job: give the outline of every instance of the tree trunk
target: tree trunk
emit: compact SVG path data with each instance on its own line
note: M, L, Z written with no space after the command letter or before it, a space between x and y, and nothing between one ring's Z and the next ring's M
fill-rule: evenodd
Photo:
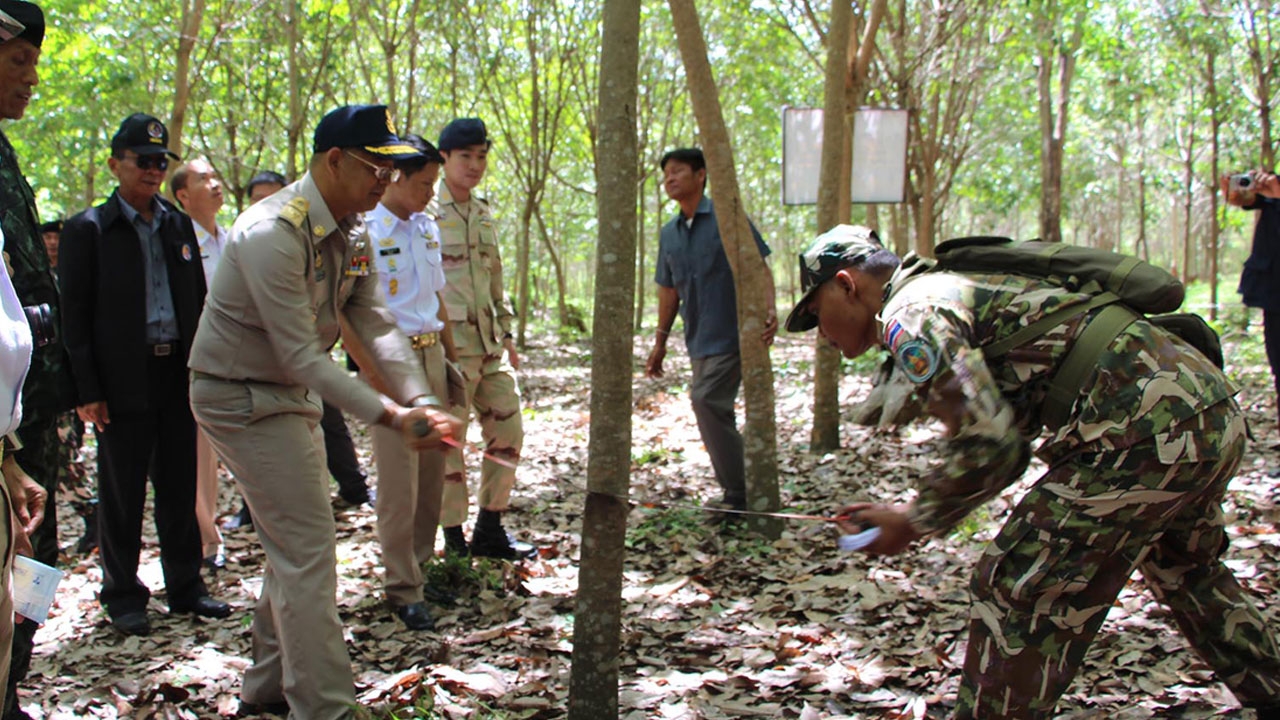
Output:
M745 481L750 510L775 512L781 503L779 495L773 374L767 345L762 340L765 318L774 310L774 299L763 291L772 285L766 277L770 271L756 248L739 189L733 153L694 0L669 0L694 112L705 147L709 182L713 190L719 233L734 277L746 416L744 429ZM781 524L775 517L749 516L748 527L767 537L776 538L781 534Z
M530 287L530 273L531 225L535 208L536 198L530 193L526 198L521 217L517 253L517 306L515 310L517 317L517 335L516 340L518 347L524 348L526 344ZM561 295L561 313L563 317L563 295Z
M576 604L568 720L603 720L617 718L622 579L630 472L631 415L618 409L632 407L631 373L634 337L629 326L614 319L629 314L635 290L637 142L635 113L638 84L640 0L606 0L603 11L598 113L600 156L611 160L597 167L598 251L596 261L595 308L593 324L588 475L589 492L583 517L581 560Z
M302 133L303 115L301 72L299 65L299 44L301 40L299 28L299 16L300 10L298 0L287 0L286 5L285 21L288 50L287 72L288 80L288 120L286 124L287 146L287 158L285 171L289 180L295 180L299 175L299 145Z
M1041 239L1050 242L1061 242L1063 150L1068 124L1068 111L1070 103L1070 89L1073 78L1077 52L1083 39L1084 19L1083 11L1076 11L1071 37L1060 41L1056 37L1056 29L1052 20L1046 19L1042 34L1037 77L1041 139L1041 175L1042 181L1040 223ZM1058 80L1057 87L1053 87L1052 78L1056 71Z
M833 0L831 16L831 27L827 37L828 50L825 68L823 139L817 212L818 234L825 232L840 223L842 204L847 206L849 194L842 181L849 138L846 132L845 113L845 86L847 75L846 51L851 33L852 12L849 0ZM811 452L826 453L839 447L839 386L841 361L840 354L820 337L815 337L814 404L814 417L810 440Z
M167 128L169 132L169 149L180 156L184 154L182 142L186 111L190 101L191 81L191 56L198 38L205 8L205 0L194 0L183 3L180 32L176 56L174 84L175 88L172 110ZM170 172L177 170L176 165Z
M1191 114L1188 120L1186 147L1184 162L1183 232L1182 245L1182 274L1181 278L1184 285L1190 284L1194 277L1194 254L1191 236L1191 213L1194 196L1195 134L1195 115ZM1190 107L1195 107L1193 90Z
M1220 112L1216 81L1215 52L1210 47L1207 51L1205 74L1207 86L1207 99L1210 110L1211 132L1211 162L1213 183L1210 188L1210 201L1211 205L1209 249L1210 312L1210 320L1218 320L1219 288L1218 266L1219 258L1220 228L1219 190L1217 180L1220 175Z
M823 156L821 161L818 212L819 233L849 220L851 214L852 122L854 110L865 101L870 64L875 48L875 39L887 6L886 0L876 0L869 10L861 38L854 30L858 23L848 0L836 0L832 5L831 26L827 38L828 53L824 73L824 127ZM814 416L809 448L814 452L828 452L838 447L840 414L839 391L841 360L839 352L818 337L815 342L814 393Z

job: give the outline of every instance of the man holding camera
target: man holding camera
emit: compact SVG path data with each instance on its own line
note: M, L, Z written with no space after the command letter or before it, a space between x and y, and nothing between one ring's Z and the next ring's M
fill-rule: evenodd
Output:
M71 408L70 381L63 342L54 334L60 309L57 285L41 235L34 193L19 169L15 150L4 133L0 131L0 227L5 237L5 249L13 273L12 281L19 302L28 310L44 305L48 312L36 315L44 320L31 330L39 336L22 391L23 416L16 434L23 447L12 452L12 457L52 498L60 472L58 426L60 414ZM0 10L8 19L0 28L0 119L17 120L24 116L38 80L37 69L45 28L43 13L35 4L18 0L0 0ZM26 717L16 703L15 685L26 676L37 624L26 619L15 628L4 718ZM48 503L45 521L32 535L33 559L55 566L58 556L56 503Z
M151 629L146 610L151 593L137 576L148 478L154 490L155 521L170 612L221 618L230 615L231 606L210 597L201 577L200 537L195 514L195 457L196 427L188 401L186 364L205 296L205 282L192 220L158 195L171 158L167 130L158 119L140 112L125 119L111 141L110 170L120 183L104 203L67 220L60 243L60 275L63 305L62 329L70 356L80 418L95 425L99 448L98 475L100 549L104 574L100 600L114 627L126 635L148 635Z
M1256 169L1248 173L1220 178L1220 185L1228 203L1246 210L1260 210L1255 229L1251 253L1244 265L1238 289L1246 306L1261 309L1263 313L1264 342L1277 392L1277 401L1280 406L1280 181L1275 174Z

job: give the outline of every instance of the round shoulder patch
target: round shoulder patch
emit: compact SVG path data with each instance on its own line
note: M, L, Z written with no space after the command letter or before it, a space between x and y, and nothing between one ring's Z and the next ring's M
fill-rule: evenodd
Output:
M897 361L909 380L915 383L925 382L934 376L938 368L938 352L932 345L923 339L915 338L902 343L896 351L895 356Z

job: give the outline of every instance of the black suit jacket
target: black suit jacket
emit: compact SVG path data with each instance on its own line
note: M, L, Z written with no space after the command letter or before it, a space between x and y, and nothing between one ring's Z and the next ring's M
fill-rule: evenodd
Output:
M146 339L145 265L138 235L123 212L117 190L103 203L66 221L59 247L59 275L62 303L62 328L75 382L78 405L106 400L110 414L146 411L148 407L148 376L150 348ZM157 198L166 210L157 234L162 243L179 333L184 367L197 327L206 291L200 252L191 219L161 198Z

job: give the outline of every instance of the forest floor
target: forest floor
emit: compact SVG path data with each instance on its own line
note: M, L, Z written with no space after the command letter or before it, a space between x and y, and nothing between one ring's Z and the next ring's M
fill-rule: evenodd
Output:
M888 560L838 552L832 525L791 520L780 540L767 544L742 529L714 530L692 506L719 495L687 401L688 362L674 342L666 380L646 380L640 372L649 340L636 343L632 498L675 507L634 507L628 521L620 716L629 720L747 718L919 718L944 716L954 701L965 646L969 571L1037 468L951 533ZM434 606L435 632L410 633L384 609L373 512L369 507L334 509L338 519L339 604L361 702L385 718L560 718L566 715L588 441L589 344L541 338L524 353L525 449L508 528L543 547L539 558L522 564L433 562L429 577L450 584L460 597L453 606ZM226 532L228 568L209 579L213 594L235 606L231 618L213 621L166 615L153 527L148 519L142 579L158 593L150 608L154 629L149 638L123 637L111 628L95 597L102 578L96 556L63 555L64 579L49 621L37 634L36 657L20 701L33 718L211 718L235 714L241 675L251 660L250 625L263 559L253 531ZM1122 593L1059 708L1061 718L1250 717L1186 646L1165 612L1135 578ZM848 500L897 501L911 496L910 481L927 468L937 428L916 425L889 432L843 423L841 450L820 456L810 454L812 337L782 337L774 350L781 488L786 510L827 515ZM1239 333L1227 347L1251 423L1258 433L1226 500L1232 543L1226 561L1258 599L1273 627L1280 627L1278 493L1267 471L1278 466L1274 394L1257 339ZM870 390L867 376L850 370L840 388L845 414ZM62 546L73 545L82 528L69 506L60 506ZM352 422L359 454L376 486L367 433ZM221 490L224 516L239 507L230 481Z

